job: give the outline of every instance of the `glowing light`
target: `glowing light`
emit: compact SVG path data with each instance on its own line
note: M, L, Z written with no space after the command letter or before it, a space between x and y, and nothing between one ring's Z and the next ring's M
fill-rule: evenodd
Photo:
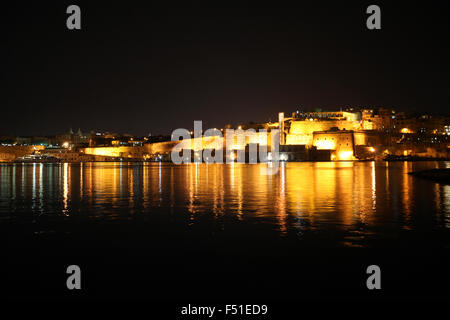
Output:
M353 158L353 152L351 151L343 151L339 153L339 160L352 160Z
M334 141L328 140L318 140L313 144L318 148L316 149L323 150L331 150L335 149L336 146Z
M407 128L402 128L401 131L401 133L413 133L413 131Z
M68 203L69 187L68 164L67 162L64 163L63 180L63 214L66 215L67 215L68 211Z
M370 152L375 152L375 148L371 147L369 149Z
M69 142L64 142L62 145L63 148L68 148L69 146Z

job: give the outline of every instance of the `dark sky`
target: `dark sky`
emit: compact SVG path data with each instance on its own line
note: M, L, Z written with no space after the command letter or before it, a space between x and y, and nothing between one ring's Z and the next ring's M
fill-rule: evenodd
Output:
M314 108L335 109L341 106L385 106L407 111L444 112L450 107L449 72L449 38L450 25L448 1L384 3L380 2L318 1L298 2L296 6L273 7L279 2L272 1L270 6L232 6L229 2L211 1L203 3L185 0L182 6L172 2L155 6L132 1L117 3L90 1L33 1L33 4L1 5L2 76L0 134L21 135L45 135L66 132L70 127L138 134L168 134L175 128L191 128L194 120L204 120L204 128L254 121L275 120L278 111L310 110ZM82 31L71 31L66 28L66 7L71 4L80 5L82 12ZM380 5L382 12L382 30L371 31L366 28L366 7L374 3Z

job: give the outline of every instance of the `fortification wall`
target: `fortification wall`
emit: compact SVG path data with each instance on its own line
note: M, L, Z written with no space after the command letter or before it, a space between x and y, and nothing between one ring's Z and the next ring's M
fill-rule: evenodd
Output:
M141 146L137 146L133 147L129 146L120 146L116 147L96 147L82 148L81 151L88 155L102 156L109 157L133 158L143 158L144 154L146 154L146 148Z
M148 152L153 154L158 153L171 152L174 146L178 144L180 149L202 150L205 149L226 149L226 137L214 136L210 137L197 138L182 140L151 144L147 145ZM251 144L270 145L270 134L266 132L255 132L235 131L235 137L230 139L231 148L235 150L244 150L246 145L250 143Z
M361 129L361 123L357 121L339 120L330 120L322 121L314 119L313 121L306 120L296 121L292 121L289 132L286 136L286 145L293 145L298 144L303 145L313 145L313 133L317 131L327 131L333 128L337 128L340 130L357 130Z
M313 145L319 150L332 150L336 151L332 154L332 159L337 160L352 160L354 157L354 136L353 132L341 132L337 131L335 132L315 132L313 135Z
M354 135L355 145L366 145L377 146L382 144L381 139L379 133L375 131L369 132L359 131L361 132L355 132Z
M44 146L39 145L37 146L0 146L0 161L13 161L18 158L21 157L32 154L35 150L43 150Z
M174 141L161 142L132 147L128 146L104 147L96 147L82 148L81 150L84 154L89 155L109 157L132 158L143 158L148 155L163 154L167 154L171 152L175 146L179 145L179 149L203 150L206 149L221 149L226 147L225 142L225 138L218 136L209 137L197 138ZM231 148L238 150L244 150L246 145L250 143L258 143L262 145L270 145L270 135L265 132L246 133L242 131L236 133L236 137L231 142Z

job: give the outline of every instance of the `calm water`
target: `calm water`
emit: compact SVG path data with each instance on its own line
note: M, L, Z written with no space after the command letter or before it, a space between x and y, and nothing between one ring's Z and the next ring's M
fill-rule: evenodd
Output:
M195 164L179 166L161 163L14 164L0 164L0 226L10 234L34 237L63 234L68 235L83 231L81 225L88 223L104 224L105 233L109 227L136 221L140 231L145 233L146 225L170 232L180 230L192 236L207 234L210 238L226 236L259 237L263 239L287 238L294 244L311 246L364 247L393 246L414 243L436 247L448 247L450 220L450 187L411 177L406 173L415 170L450 166L445 162L349 162L325 163L285 163L274 176L261 175L260 168L266 164L250 165L217 165ZM134 234L133 226L119 232L123 243Z
M8 275L1 284L10 297L38 299L43 297L72 299L74 294L65 288L67 266L76 263L83 269L84 289L77 294L82 298L146 298L154 300L197 299L285 299L336 297L372 297L365 285L367 266L375 263L383 269L383 297L436 295L448 299L450 257L448 250L450 235L450 187L411 177L406 172L428 168L447 167L446 162L399 162L393 163L343 162L339 163L287 163L273 176L261 175L261 168L267 165L177 165L152 163L18 164L0 164L0 240L3 245L0 273Z

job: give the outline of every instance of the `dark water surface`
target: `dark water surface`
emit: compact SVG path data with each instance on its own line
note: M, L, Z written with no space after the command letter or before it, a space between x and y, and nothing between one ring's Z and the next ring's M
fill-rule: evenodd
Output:
M386 291L392 296L408 294L424 295L418 288L428 289L427 295L442 295L440 289L449 280L441 277L440 269L448 266L448 250L450 243L450 187L409 176L408 171L449 167L448 162L318 162L314 163L285 163L275 175L262 174L263 164L208 165L204 164L176 165L161 163L13 164L0 164L0 229L7 253L5 271L11 275L10 291L13 297L58 296L65 285L65 264L80 264L85 270L85 293L92 297L149 297L165 299L190 296L204 298L239 296L243 297L292 298L292 290L298 295L336 296L341 291L348 295L358 295L365 290L365 267L372 263L383 265L386 270ZM24 276L32 267L40 275L31 279ZM419 278L414 286L410 281L413 275Z

